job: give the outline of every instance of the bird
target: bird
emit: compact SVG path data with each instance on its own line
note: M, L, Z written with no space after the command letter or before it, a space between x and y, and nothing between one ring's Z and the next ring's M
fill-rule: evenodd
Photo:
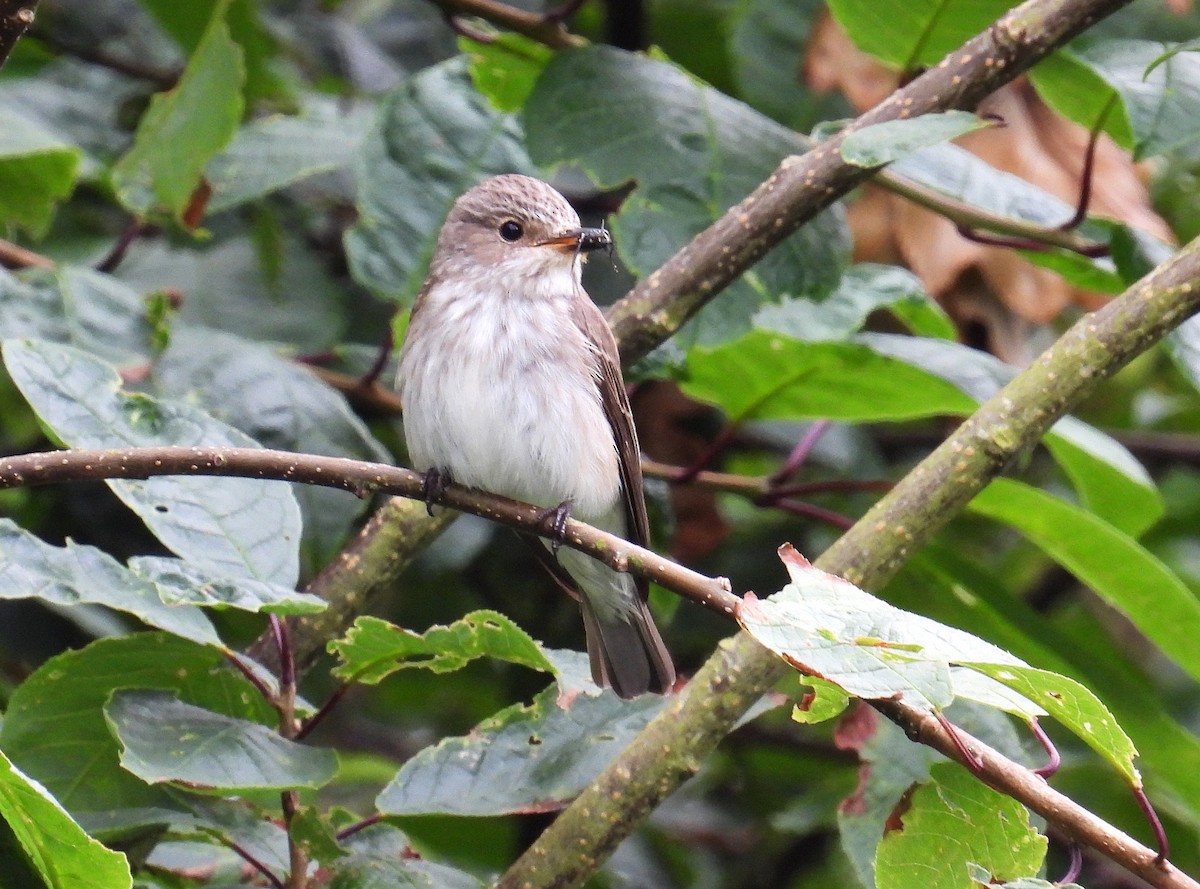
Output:
M539 541L538 557L580 603L593 680L624 698L670 691L676 678L672 661L647 605L648 583L568 548L557 549L568 514L645 547L649 545L649 526L643 489L639 447L614 334L581 283L581 266L585 253L613 245L605 228L584 228L571 204L548 183L526 175L507 174L487 178L456 199L439 233L426 278L416 297L400 351L397 377L406 446L413 469L424 473L427 497L450 481L540 506L557 531L557 542Z

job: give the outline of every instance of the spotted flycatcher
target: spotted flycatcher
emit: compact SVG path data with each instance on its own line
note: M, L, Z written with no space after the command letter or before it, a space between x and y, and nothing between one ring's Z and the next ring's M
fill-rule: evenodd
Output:
M407 445L412 463L434 486L449 480L545 507L548 516L560 507L584 521L646 546L649 535L638 444L612 331L581 285L581 259L584 252L612 245L607 230L582 228L577 214L561 194L539 179L505 174L484 181L457 199L440 233L426 282L417 297L401 352L398 379ZM671 660L647 608L647 582L614 570L574 550L562 549L555 558L546 549L542 560L581 603L593 679L626 699L647 691L666 692L676 680Z

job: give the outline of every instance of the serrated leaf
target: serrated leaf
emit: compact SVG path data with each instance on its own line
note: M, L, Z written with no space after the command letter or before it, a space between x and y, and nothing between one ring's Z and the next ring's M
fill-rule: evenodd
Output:
M272 614L312 614L326 609L327 603L318 596L295 591L291 588L247 578L231 578L179 559L145 556L129 560L130 571L154 585L161 600L168 605L188 605L210 607L218 610L231 609Z
M819 301L797 298L785 299L782 303L765 305L753 316L754 327L781 333L806 341L843 340L862 327L873 312L884 309L893 313L916 334L954 340L956 335L953 322L928 294L919 278L904 268L870 263L860 263L846 269L834 293Z
M511 32L500 32L490 42L482 43L463 36L459 40L460 50L465 53L469 61L469 70L473 85L497 110L510 113L520 110L525 104L537 78L555 53L549 47L530 38Z
M138 127L131 150L113 167L112 180L122 204L144 218L160 207L180 222L202 178L204 168L212 157L229 143L244 112L241 90L244 77L243 52L231 38L225 20L227 1L215 5L207 30L191 56L176 87L154 96Z
M948 53L990 25L1013 6L1009 0L978 0L968 3L958 3L947 0L830 0L830 11L859 48L902 72L937 63Z
M360 616L342 639L330 642L328 648L341 661L333 674L345 680L375 684L399 669L420 668L442 673L458 670L476 658L487 656L547 672L556 672L536 641L508 618L497 612L479 609L448 625L433 627L419 634L375 617Z
M1193 677L1200 678L1200 652L1195 643L1200 630L1200 600L1167 566L1130 537L1092 513L1031 487L1009 479L996 479L969 504L972 512L1010 524L1124 615L1163 652Z
M808 144L797 134L701 82L669 62L601 45L559 54L545 68L525 106L523 115L530 155L539 165L579 165L601 188L620 188L632 181L637 185L609 220L623 259L635 273L647 275L768 177L785 157L803 152ZM722 343L747 330L758 306L786 295L820 297L832 290L849 260L849 239L841 209L836 205L773 248L771 252L696 315L674 340L681 345Z
M109 487L134 511L169 549L192 562L230 576L244 576L292 587L298 577L299 508L287 486L270 481L179 476L137 480L108 480ZM31 340L7 340L3 345L4 360L15 383L45 425L70 447L91 448L145 447L166 445L255 446L256 442L193 407L124 391L118 374L101 360L72 347Z
M1030 826L1028 812L1020 803L986 786L956 764L943 763L931 767L931 782L918 787L903 817L903 829L889 832L880 843L876 857L875 886L880 889L978 889L967 867L972 864L985 868L994 881L1037 873L1045 856L1048 841Z
M899 420L943 414L969 413L975 404L954 386L904 362L892 360L863 345L852 342L809 342L757 329L728 344L712 348L695 348L688 354L679 386L691 397L720 406L734 423L752 419L795 419L818 418L857 421Z
M1060 50L1033 70L1032 79L1040 94L1057 111L1091 129L1104 115L1105 129L1119 144L1132 151L1136 160L1181 149L1191 150L1200 136L1200 57L1187 53L1163 59L1163 44L1153 41L1131 40L1101 40L1079 48ZM1106 114L1113 97L1119 97L1119 104Z
M168 692L142 689L116 690L103 712L121 748L120 765L149 784L174 783L189 787L233 793L264 789L317 788L328 782L336 770L336 757L333 751L301 745L283 738L279 733L258 723L237 719L186 703Z
M129 865L124 855L108 849L85 833L43 786L20 771L0 751L0 815L8 824L29 861L49 889L127 889L133 884Z
M866 168L883 166L924 149L994 125L972 113L961 111L949 111L922 115L918 117L887 121L853 131L846 136L840 147L840 154L847 163Z
M1132 786L1141 787L1141 778L1133 762L1138 753L1131 740L1120 727L1111 713L1089 689L1069 677L1029 667L1003 666L992 664L963 664L1007 686L1025 698L1038 704L1118 769Z
M493 111L486 99L472 88L464 59L456 58L429 68L412 77L387 96L381 106L377 124L364 142L358 168L358 223L347 233L345 242L353 277L372 290L409 304L424 279L440 228L455 199L486 175L533 170L524 148L520 127L512 116Z
M409 760L379 796L376 804L384 814L427 814L486 815L554 811L569 802L623 750L636 734L667 705L667 698L649 694L624 702L610 692L594 696L578 695L563 699L553 685L536 697L531 707L515 705L479 724L466 736L446 739Z
M22 227L36 237L43 236L49 226L56 204L69 196L74 188L83 154L80 149L65 142L33 121L6 109L4 113L4 125L0 130L0 223Z
M6 518L0 518L0 599L18 599L34 597L56 605L97 604L130 614L149 625L204 645L220 645L221 641L209 620L196 608L185 605L164 603L154 585L128 570L101 550L69 541L64 548L47 544Z
M167 790L150 787L120 767L115 743L101 710L114 689L132 687L165 689L192 703L239 717L267 721L276 716L246 679L228 666L220 651L160 633L140 633L129 636L99 640L78 651L70 651L47 660L13 692L0 731L0 746L20 769L46 786L72 814L111 812L116 809L146 807L178 809Z
M295 115L274 115L252 121L239 129L228 147L209 161L205 174L214 191L207 207L211 213L221 212L257 199L318 174L349 167L358 153L372 120L367 106L362 104L347 105L345 100L314 96L308 98L302 113Z

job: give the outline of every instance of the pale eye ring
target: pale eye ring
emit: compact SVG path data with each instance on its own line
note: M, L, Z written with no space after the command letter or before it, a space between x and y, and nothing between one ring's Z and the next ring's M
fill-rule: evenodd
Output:
M505 240L510 242L514 242L520 239L524 233L523 227L517 222L513 220L507 220L500 225L498 230L501 237Z

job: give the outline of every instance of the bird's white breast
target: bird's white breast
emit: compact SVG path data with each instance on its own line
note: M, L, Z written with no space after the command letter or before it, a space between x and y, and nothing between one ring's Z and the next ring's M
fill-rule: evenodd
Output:
M597 381L597 361L591 345L571 319L570 302L575 284L566 268L526 279L519 295L504 291L496 279L434 286L414 317L401 352L399 378L407 442L414 469L447 468L457 482L547 507L571 498L578 518L598 517L609 512L620 494L620 473L612 432L602 409Z

